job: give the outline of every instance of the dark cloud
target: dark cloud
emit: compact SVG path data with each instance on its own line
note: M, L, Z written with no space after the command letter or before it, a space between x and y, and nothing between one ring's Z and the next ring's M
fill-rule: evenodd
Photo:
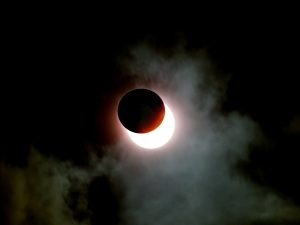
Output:
M248 160L249 149L254 146L267 146L268 142L257 124L249 117L234 111L225 113L220 109L225 96L227 82L231 78L219 72L210 61L205 52L187 51L181 46L171 51L157 49L143 44L130 50L120 61L119 66L128 79L133 82L132 87L146 87L157 91L172 109L175 115L177 129L174 137L168 145L157 151L143 151L128 141L128 137L123 137L115 143L100 147L103 151L100 157L95 154L98 148L94 147L87 149L90 155L86 165L79 166L70 160L52 156L39 149L32 149L28 157L28 163L20 167L2 161L0 178L3 219L4 224L17 225L53 224L75 225L104 224L136 225L201 224L205 225L234 224L296 224L300 219L300 208L293 204L290 200L279 195L266 185L258 185L238 170L237 163ZM291 123L289 130L294 130L297 120Z
M289 133L300 134L300 115L296 115L291 121L289 125L285 128L285 131Z
M85 168L76 166L70 162L64 162L54 158L44 156L33 148L30 153L27 167L23 168L2 164L1 167L1 198L4 199L2 220L5 224L14 225L25 224L23 225L47 224L51 225L58 224L89 224L92 217L92 213L90 209L90 202L92 198L97 198L95 192L91 199L88 198L90 185L94 181L103 179L114 171L110 169L113 158L100 160L96 163ZM106 217L102 209L102 219L105 221ZM100 186L107 185L107 182L100 182ZM99 202L98 208L103 207L103 203ZM110 194L109 189L103 194ZM110 180L114 177L110 175Z

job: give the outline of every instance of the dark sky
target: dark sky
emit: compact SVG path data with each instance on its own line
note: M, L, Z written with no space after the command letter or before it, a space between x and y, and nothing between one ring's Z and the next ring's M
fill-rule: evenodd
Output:
M88 17L77 19L66 16L62 18L35 16L29 19L19 18L8 24L2 43L4 56L1 80L2 99L1 104L1 121L0 202L0 224L10 225L61 224L131 224L299 224L300 200L299 190L300 152L300 115L298 69L299 36L294 18L278 15L273 17L268 16L264 19L253 15L245 18L217 19L213 17L194 18L190 21L150 19L142 23L138 22L139 18L123 19ZM210 66L205 76L208 83L202 90L194 89L203 94L222 89L218 102L212 112L218 118L228 118L235 111L238 115L233 120L241 124L245 117L255 125L259 135L249 135L247 125L238 125L250 141L241 145L244 152L242 157L233 158L231 164L232 173L248 185L284 201L284 206L267 212L265 217L254 213L251 207L236 211L244 219L239 222L239 216L231 220L225 215L220 215L223 201L207 200L216 204L208 211L212 219L197 218L197 210L204 211L202 206L197 206L175 220L176 211L169 210L170 202L162 200L159 207L147 202L155 192L164 193L165 189L148 190L152 180L145 175L138 184L134 179L152 168L148 161L160 161L159 155L141 156L145 163L137 165L130 160L139 158L133 154L126 161L118 146L121 139L120 132L115 128L114 109L122 93L138 84L149 85L144 77L149 77L146 70L144 74L133 74L124 64L131 66L130 60L134 61L134 54L145 58L146 63L156 62L155 55L175 66L170 70L176 74L176 65L179 71L175 78L165 75L171 79L166 85L173 102L179 102L190 96L168 84L172 81L188 85L199 78L180 75L181 68L189 68L185 62L192 58L192 66L201 60L208 61ZM146 212L158 207L161 211L152 215L171 214L165 221L159 219L146 223L139 217L152 219ZM203 96L196 94L180 106L193 112L193 107L189 108L189 102L201 104ZM158 177L164 180L163 184L173 190L180 179L173 182L173 176ZM219 162L212 153L208 158L210 164L226 168L225 158ZM188 180L196 179L182 193L198 188L197 173ZM216 182L206 174L207 180L221 189L229 182ZM144 196L135 195L137 187L144 188ZM182 148L188 151L190 142L186 139ZM232 140L243 141L238 131ZM195 202L202 202L201 195L194 194ZM141 211L129 211L141 203ZM119 165L130 168L117 173ZM210 86L210 76L219 84ZM190 168L188 158L183 158L186 168ZM200 122L202 117L197 115L190 118ZM206 136L215 137L219 136L212 131ZM197 128L193 128L193 133L203 133ZM180 159L179 147L174 151ZM136 204L138 197L146 199ZM164 83L157 76L154 81ZM124 175L127 170L135 174ZM212 116L204 117L213 122ZM158 202L163 194L157 194ZM198 59L197 52L202 52ZM208 86L208 91L202 91ZM228 211L228 217L233 215Z

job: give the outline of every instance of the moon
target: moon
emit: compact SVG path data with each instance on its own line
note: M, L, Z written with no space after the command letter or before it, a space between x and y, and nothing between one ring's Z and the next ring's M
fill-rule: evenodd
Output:
M150 132L146 133L136 133L129 130L125 128L131 140L137 145L145 149L155 149L163 146L170 141L170 140L174 133L175 129L175 119L173 114L171 110L167 104L164 104L165 108L165 115L163 120L159 126L157 128Z
M151 90L142 88L138 88L130 91L125 94L121 99L118 106L118 116L120 121L125 128L133 132L138 133L147 133L152 131L158 127L162 122L164 118L165 112L164 103L160 96Z

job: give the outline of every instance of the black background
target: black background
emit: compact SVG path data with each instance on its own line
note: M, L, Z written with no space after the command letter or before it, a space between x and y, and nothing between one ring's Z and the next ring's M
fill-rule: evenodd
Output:
M101 12L92 16L88 13L82 14L78 12L73 15L59 15L50 13L7 18L5 24L4 41L2 41L3 61L1 84L2 100L1 104L2 122L1 161L21 168L26 166L30 148L34 146L45 155L51 155L63 160L70 160L79 165L85 165L87 154L84 145L91 144L101 152L101 147L117 142L118 137L111 128L109 116L116 97L126 85L121 71L117 64L118 58L132 46L141 42L148 41L152 46L170 51L183 39L189 52L204 48L220 72L231 75L222 109L225 113L235 109L251 117L257 122L272 145L265 149L252 149L249 153L249 160L238 165L241 173L255 182L271 187L280 194L290 199L300 206L299 183L300 134L285 132L294 117L300 115L298 75L299 43L298 27L293 13L277 11L271 14L263 10L259 14L252 12L245 14L241 12L229 19L226 12L221 15L217 12L206 15L192 17L187 20L185 15L174 13L173 18L166 15L153 13L134 15L130 12L117 13L103 16ZM118 206L120 197L113 194L106 177L98 177L89 187L89 207L93 212L92 225L104 220L108 224L113 224L117 219Z

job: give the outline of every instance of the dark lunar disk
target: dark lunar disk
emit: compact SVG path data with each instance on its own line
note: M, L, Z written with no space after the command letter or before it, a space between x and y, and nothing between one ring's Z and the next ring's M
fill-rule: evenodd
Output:
M118 108L118 116L123 126L129 130L136 133L146 133L152 131L160 125L164 118L165 113L165 109L164 104L161 98L154 92L147 89L134 89L123 96L119 103Z

